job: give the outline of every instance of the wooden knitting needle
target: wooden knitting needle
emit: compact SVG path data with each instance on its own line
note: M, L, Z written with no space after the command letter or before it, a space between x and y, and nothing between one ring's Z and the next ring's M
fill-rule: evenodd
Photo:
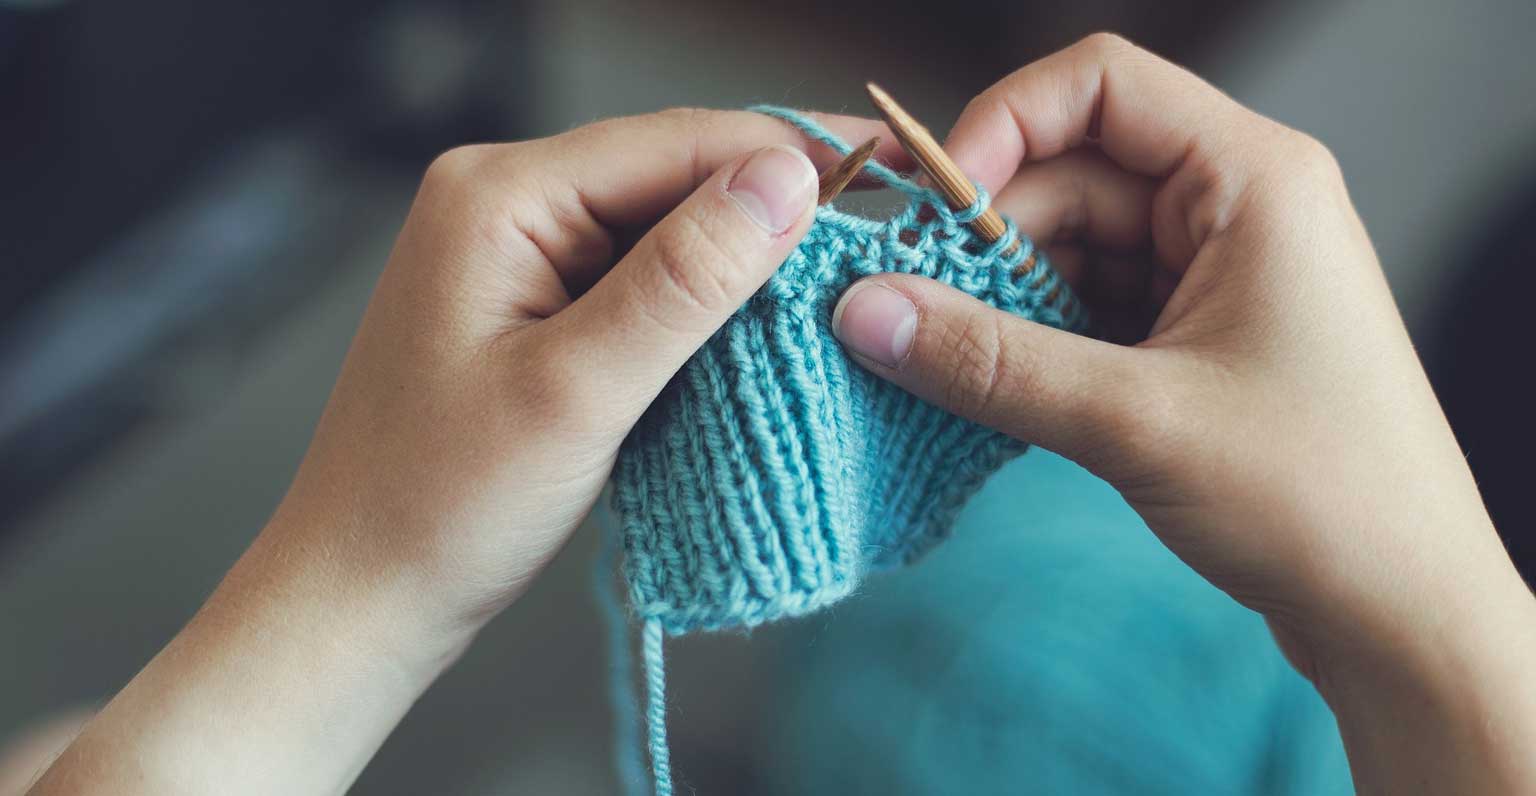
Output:
M882 139L875 136L851 152L842 160L819 175L818 205L826 204L839 195L858 174L877 149Z
M871 100L901 144L932 180L936 189L945 199L953 210L962 210L973 205L978 197L975 186L946 153L925 127L909 114L888 94L877 85L871 82L865 86ZM1006 233L1006 225L997 211L990 207L969 224L987 242L996 242ZM1015 270L1026 271L1034 265L1033 253ZM1016 240L1005 253L1010 254L1017 250L1019 244Z

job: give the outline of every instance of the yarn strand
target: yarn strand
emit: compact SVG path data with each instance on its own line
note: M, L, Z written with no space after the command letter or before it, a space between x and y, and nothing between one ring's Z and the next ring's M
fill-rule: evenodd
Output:
M663 653L663 631L660 621L652 619L645 621L642 632L642 654L644 662L647 699L646 713L647 741L651 756L653 777L655 785L655 796L673 796L673 786L666 732L665 677Z
M640 755L639 714L635 698L633 658L627 618L615 584L617 564L621 545L621 531L616 528L603 533L601 547L594 565L593 578L596 597L609 638L609 693L612 711L614 764L622 791L629 796L643 796L647 793L644 772L644 765Z
M829 147L844 156L853 151L850 145L809 117L792 110L777 106L761 104L750 106L747 110L782 120L797 128L809 138ZM926 199L932 195L930 191L872 158L864 164L863 169L890 187L903 192L915 198Z

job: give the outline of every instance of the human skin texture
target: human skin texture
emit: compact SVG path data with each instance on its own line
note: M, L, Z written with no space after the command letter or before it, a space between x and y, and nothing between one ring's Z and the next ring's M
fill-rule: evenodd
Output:
M1337 165L1321 143L1245 109L1197 77L1113 35L1098 35L1013 73L969 103L945 148L1040 243L1093 307L1108 340L1074 336L1001 313L941 284L899 275L869 277L846 290L836 312L835 331L863 365L935 404L1071 458L1114 485L1169 548L1210 582L1265 617L1288 659L1317 686L1339 720L1358 790L1363 793L1508 793L1536 791L1536 602L1508 558L1413 348Z
M1362 793L1503 793L1536 790L1536 694L1525 673L1536 670L1536 606L1507 559L1415 356L1334 162L1316 142L1245 110L1186 72L1114 37L1097 36L1017 72L976 99L954 129L948 151L1027 230L1048 244L1116 341L1083 339L1003 316L934 282L884 275L853 286L835 313L838 334L864 365L931 401L1073 458L1117 486L1164 542L1202 575L1268 619L1285 651L1334 707ZM516 601L593 507L625 435L677 368L772 274L811 224L816 172L837 160L778 121L746 113L675 111L599 123L544 140L453 149L430 167L296 478L274 516L192 621L100 712L32 789L33 794L342 793L410 706L490 618ZM867 119L817 117L849 141L890 133ZM889 143L878 156L901 169L911 164Z

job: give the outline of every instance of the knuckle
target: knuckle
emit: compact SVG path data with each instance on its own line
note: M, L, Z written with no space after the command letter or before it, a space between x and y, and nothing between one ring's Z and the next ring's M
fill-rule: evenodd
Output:
M700 156L704 142L712 133L721 116L721 112L708 109L692 107L678 107L665 110L658 114L666 125L674 128L673 138L686 144L687 159L694 184L701 184L708 177Z
M427 168L422 181L424 191L432 194L453 193L463 190L466 185L470 184L484 155L483 147L475 145L456 147L445 151L434 158Z
M491 175L510 169L521 176L520 184L526 184L530 178L520 173L516 163L520 151L516 145L472 145L453 148L437 156L428 167L422 181L416 202L440 222L482 221L497 215L509 201L507 191L496 189L499 181Z
M608 140L645 128L668 130L674 135L692 135L693 130L707 124L710 117L719 112L697 107L674 107L639 115L613 117L586 124L563 133L560 137L572 141L580 141L593 138Z
M669 298L680 300L689 307L715 314L730 309L732 286L727 274L733 270L727 267L728 256L693 214L683 214L664 229L658 231L653 254L663 287L670 294Z
M1080 42L1081 46L1093 53L1102 57L1114 55L1136 49L1136 45L1120 34L1109 31L1098 31L1087 36Z
M690 150L697 150L700 141L710 134L720 120L722 112L698 107L673 107L658 112L652 117L658 125L670 131L674 138L688 142Z
M687 128L695 128L708 125L716 112L709 109L687 106L682 106L664 109L656 114L657 118L667 124Z
M567 129L551 137L549 141L564 150L571 151L578 150L588 145L593 139L600 139L610 131L625 123L626 119L622 117L612 117L593 121Z
M1292 161L1297 164L1300 171L1308 180L1327 184L1342 183L1342 173L1337 160L1329 148L1319 140L1307 134L1293 131L1290 149Z
M535 208L549 206L547 184L549 177L546 170L527 168L527 159L533 156L527 144L457 146L437 156L427 168L412 211L412 223L461 241L498 246L513 238L524 237L525 224Z
M938 349L939 361L948 363L948 376L941 392L941 401L955 413L972 418L987 418L997 407L1001 385L1011 380L1008 375L1016 370L1007 363L1006 339L995 317L990 313L971 313L960 324L945 325Z
M1265 119L1270 126L1269 144L1261 154L1254 184L1250 186L1253 203L1258 207L1278 209L1288 213L1333 212L1347 203L1344 177L1338 162L1329 149L1314 137ZM1319 203L1320 198L1330 200Z

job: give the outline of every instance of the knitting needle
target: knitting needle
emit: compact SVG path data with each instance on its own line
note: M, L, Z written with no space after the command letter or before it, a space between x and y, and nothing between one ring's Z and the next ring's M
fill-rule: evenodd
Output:
M851 152L841 161L820 174L819 181L818 205L826 204L839 195L858 174L877 149L882 139L875 136Z
M973 205L978 197L975 186L945 152L925 127L909 114L888 94L877 85L871 82L866 84L866 89L873 104L904 148L923 169L953 210L962 210ZM987 242L996 242L1006 233L1006 225L997 211L989 207L969 224ZM1034 253L1029 256L1016 270L1017 274L1026 272L1034 266ZM1019 244L1016 240L1004 254L1011 254L1017 250Z

